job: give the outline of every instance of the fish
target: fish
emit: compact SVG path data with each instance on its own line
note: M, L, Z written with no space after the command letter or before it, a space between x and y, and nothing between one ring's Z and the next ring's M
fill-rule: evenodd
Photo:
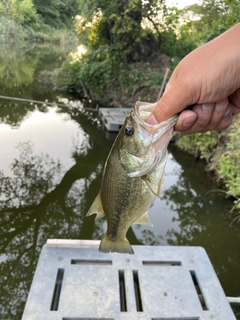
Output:
M165 121L154 125L148 124L147 121L153 110L156 104L137 101L134 107L126 118L113 144L106 161L102 176L100 190L92 205L87 213L87 217L96 213L95 221L106 216L107 224L107 230L100 243L99 251L106 253L113 252L134 254L134 251L126 237L126 233L132 224L139 224L153 226L147 211L157 196L159 198L161 186L163 182L163 175L168 153L167 148L174 132L174 126L177 120L176 115Z

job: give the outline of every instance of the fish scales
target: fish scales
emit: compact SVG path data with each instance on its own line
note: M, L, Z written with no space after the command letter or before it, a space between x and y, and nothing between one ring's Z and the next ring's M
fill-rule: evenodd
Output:
M111 149L106 161L101 183L101 187L99 193L87 214L88 216L95 213L97 214L96 219L106 216L107 222L107 230L100 244L99 251L106 252L134 253L126 237L127 231L132 224L141 224L152 225L147 213L148 208L150 207L156 196L159 196L164 168L167 158L167 146L173 134L173 127L176 121L176 116L161 124L153 125L149 125L145 121L150 114L155 105L142 102L137 102L134 109L126 119Z
M114 214L107 215L108 229L107 235L112 239L125 238L125 230L127 225L129 228L133 221L137 220L148 208L154 197L151 191L146 187L146 183L139 177L134 178L130 178L126 173L118 160L118 153L115 145L107 163L105 170L105 174L103 174L103 178L101 190L101 198L103 207L106 212L114 212ZM141 199L146 199L144 203Z

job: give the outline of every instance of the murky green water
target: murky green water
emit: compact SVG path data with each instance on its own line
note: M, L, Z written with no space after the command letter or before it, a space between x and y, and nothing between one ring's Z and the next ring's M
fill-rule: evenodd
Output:
M83 111L75 103L70 107L49 107L4 100L0 100L0 239L0 319L20 320L41 249L47 238L85 239L100 239L107 225L103 220L94 225L94 217L85 218L86 213L99 190L101 175L104 163L113 141L108 139L97 118L95 113ZM232 203L220 193L206 193L217 188L207 175L201 162L196 162L190 157L171 146L165 174L165 183L162 188L161 199L155 201L149 212L154 227L133 226L127 235L132 244L165 245L186 245L201 246L205 248L211 260L227 296L240 296L240 225L234 224L230 226L233 217L228 213ZM51 47L43 46L33 48L26 53L13 52L1 57L0 94L37 100L62 101L64 97L39 81L39 71L58 67L63 53ZM240 320L240 308L235 306L235 311Z

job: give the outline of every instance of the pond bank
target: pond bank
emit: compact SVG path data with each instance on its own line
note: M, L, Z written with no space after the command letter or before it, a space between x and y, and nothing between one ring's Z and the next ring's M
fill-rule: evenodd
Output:
M240 209L240 144L239 140L240 132L240 117L238 114L229 128L220 132L213 131L202 134L199 133L191 135L185 135L178 134L175 143L180 149L192 155L193 157L202 159L206 161L205 170L212 173L214 179L219 185L220 192L224 192L226 196L230 197L234 203L231 211L235 213L236 221L240 221L240 217L239 213Z
M1 191L0 206L1 237L0 242L0 285L2 292L0 299L0 319L20 320L42 246L48 238L75 239L101 239L107 225L104 220L94 223L94 217L85 217L87 212L100 188L102 170L113 141L107 139L95 113L72 108L39 105L15 101L0 100L0 142L1 148L0 187ZM162 188L161 196L148 211L154 228L134 225L127 236L132 245L185 246L200 246L205 247L227 296L239 296L240 268L239 254L240 250L239 226L235 224L230 225L233 217L228 214L232 203L221 194L206 192L218 188L204 170L204 163L181 151L171 143L169 156L165 171L165 182ZM57 91L39 81L39 73L43 70L53 70L59 66L64 54L55 47L49 47L42 45L25 52L20 51L12 52L4 57L1 51L3 71L0 86L4 95L40 101L54 101L62 103L67 99L74 100L73 96L68 93ZM6 71L10 66L11 71L6 79ZM240 320L240 310L236 309L236 315Z

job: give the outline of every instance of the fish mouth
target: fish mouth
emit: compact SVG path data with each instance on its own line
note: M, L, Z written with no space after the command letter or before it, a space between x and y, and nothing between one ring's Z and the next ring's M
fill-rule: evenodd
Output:
M135 105L135 107L131 114L133 119L137 125L137 133L141 140L145 140L145 145L142 149L141 154L137 156L125 150L122 151L121 163L124 169L130 177L140 177L150 172L156 168L161 161L161 160L165 155L167 151L167 147L173 135L174 130L173 128L177 120L178 116L176 115L163 122L153 125L146 122L153 110L156 104L145 103L138 101Z
M156 103L152 104L153 103L149 103L137 101L135 105L134 110L132 113L132 117L136 122L138 124L145 130L153 136L152 139L153 141L159 139L163 134L174 126L178 118L178 115L175 115L168 119L157 124L153 125L146 122L152 113L156 105Z

